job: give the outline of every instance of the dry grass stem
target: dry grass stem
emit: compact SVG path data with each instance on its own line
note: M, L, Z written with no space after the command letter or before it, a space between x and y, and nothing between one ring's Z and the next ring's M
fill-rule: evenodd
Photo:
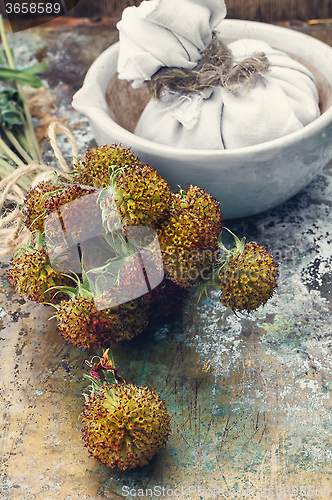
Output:
M31 234L24 224L24 217L20 209L20 204L24 203L25 193L17 184L17 180L31 173L37 173L33 180L32 185L35 185L43 180L50 180L56 172L60 178L71 181L70 169L66 163L60 150L56 144L56 135L65 133L72 147L73 165L75 165L78 153L75 140L69 129L59 122L52 122L48 130L49 139L56 157L60 164L61 170L44 164L34 163L17 168L13 173L5 177L0 183L0 212L4 212L0 220L0 240L1 244L0 257L7 256L18 250L21 246L29 241ZM9 204L17 205L13 210L9 211L4 208Z

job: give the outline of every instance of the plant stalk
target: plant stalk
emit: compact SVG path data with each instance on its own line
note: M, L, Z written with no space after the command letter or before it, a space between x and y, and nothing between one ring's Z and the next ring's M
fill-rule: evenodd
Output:
M16 171L15 167L14 167L1 158L0 159L0 178L4 178ZM16 183L26 192L30 189L31 180L27 182L26 178L29 176L25 176L19 179L18 179Z
M20 167L25 166L25 164L12 150L5 142L0 136L0 151L6 156L16 163L17 166Z
M27 127L30 137L31 142L31 146L32 151L30 151L35 161L42 161L41 153L37 139L35 133L31 115L29 107L24 93L20 84L17 84L17 88L22 100L25 114L27 122Z
M27 141L25 136L19 130L17 131L16 132L16 138L19 142L27 154L29 155L29 149Z
M19 154L26 160L28 164L33 162L33 160L19 142L9 129L3 127L3 129L7 137L13 145Z
M23 104L23 107L27 123L27 128L29 132L31 143L31 149L30 153L35 161L41 161L42 159L40 150L38 142L35 133L31 115L27 100L21 85L15 82L17 89ZM0 15L0 34L5 52L9 67L12 69L16 69L16 68L12 52L8 44L4 23L2 15ZM27 138L27 139L30 144L29 138Z

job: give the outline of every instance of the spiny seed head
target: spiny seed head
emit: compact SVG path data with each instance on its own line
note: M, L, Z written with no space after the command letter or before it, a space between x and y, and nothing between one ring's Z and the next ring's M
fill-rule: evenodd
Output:
M172 199L174 208L176 211L181 210L186 210L209 223L214 228L216 235L219 235L222 225L222 221L220 209L220 203L204 190L197 186L190 185L185 193L183 190L179 193L172 194Z
M165 271L166 274L177 284L183 287L187 287L201 278L201 275L209 271L217 255L218 243L217 235L213 226L207 221L186 209L183 209L170 217L169 221L163 225L162 229L157 230Z
M68 277L52 269L47 252L43 247L38 250L28 246L25 251L20 253L14 257L11 267L8 271L8 277L11 284L16 287L20 294L26 296L28 299L42 303L57 303L64 298L64 294L55 289L49 290L53 286L72 286L72 280Z
M42 181L28 191L25 198L23 207L22 211L25 216L25 224L28 229L32 232L37 230L43 233L44 229L44 217L40 217L45 211L45 203L43 199L44 195L48 193L52 192L58 188L50 181Z
M89 149L81 159L76 173L73 178L73 181L79 184L93 186L97 188L104 188L110 185L109 167L116 165L122 167L140 164L140 162L136 156L129 150L116 145L106 145L99 147Z
M95 189L81 186L76 184L70 185L65 185L56 190L52 196L46 197L45 202L45 207L49 213L52 212L62 205L65 205L72 201L82 197L89 194L95 193L96 191Z
M99 188L105 188L113 184L114 192L110 197L108 205L115 205L117 212L122 219L123 225L147 225L151 227L156 227L168 217L171 209L171 194L167 183L150 165L144 165L128 150L116 145L111 145L90 149L80 161L77 173L73 177L74 182ZM115 179L115 186L110 176L110 167L116 167L120 169ZM106 207L107 203L105 196L103 202ZM114 217L114 213L110 213L109 217Z
M61 206L65 205L76 199L95 192L95 190L77 185L66 185L56 186L51 181L45 182L43 181L33 188L30 189L27 194L24 203L23 212L26 216L25 223L28 228L31 232L38 230L42 233L44 232L44 226L46 215L55 211Z
M264 305L272 295L277 285L278 271L272 256L264 247L252 242L245 244L243 252L232 259L226 266L221 269L219 277L222 290L221 297L222 304L230 308L234 311L245 311L250 312L257 309L260 305Z
M146 465L153 456L166 444L170 431L170 420L164 403L156 392L146 387L142 387L130 384L126 385L114 384L110 385L103 385L98 392L90 395L84 406L81 417L83 425L82 432L83 441L91 455L105 465L110 467L124 470Z
M45 201L45 207L48 213L44 226L48 244L52 244L54 247L59 246L59 248L64 247L64 229L66 232L66 238L69 240L72 247L73 241L77 244L83 242L88 239L91 232L91 228L95 227L102 226L101 212L97 203L98 198L98 194L94 188L88 188L76 185L65 186L62 192L56 193Z
M139 300L133 301L110 308L97 310L93 298L87 298L80 295L71 300L61 302L57 314L58 323L57 330L64 338L68 342L74 345L88 349L95 349L111 342L116 342L124 340L129 340L143 331L148 326L148 307L140 302ZM97 304L102 308L102 298ZM105 297L105 304L109 303Z
M144 263L142 259L142 255L135 253L130 259L129 263L122 266L119 276L119 286L129 295L134 291L137 297L146 294L149 290L147 283L147 280L151 288L160 282L164 275L162 262L160 258L160 252L157 253L159 246L155 248L152 241L151 247L149 250L145 249L143 254L144 256Z
M121 218L124 226L131 226L135 225L148 226L154 228L158 227L169 217L171 209L171 195L169 187L166 181L158 174L156 170L148 165L137 164L125 167L117 176L114 193L112 199Z

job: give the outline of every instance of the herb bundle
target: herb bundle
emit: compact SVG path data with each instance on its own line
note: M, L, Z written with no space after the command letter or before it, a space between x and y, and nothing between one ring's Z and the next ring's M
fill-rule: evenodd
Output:
M0 14L0 33L2 45L2 50L0 54L0 80L12 83L12 85L0 91L0 180L14 172L16 168L24 165L41 161L41 154L38 142L35 133L32 119L28 103L22 85L29 85L35 88L41 87L44 83L35 75L46 70L48 66L46 62L38 63L24 69L18 70L16 66L13 53L9 46L3 19ZM26 177L17 181L18 185L26 192L29 188L32 180Z

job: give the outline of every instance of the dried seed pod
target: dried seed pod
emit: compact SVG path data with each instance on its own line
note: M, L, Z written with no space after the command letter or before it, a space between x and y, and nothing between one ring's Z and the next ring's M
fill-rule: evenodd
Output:
M55 289L50 290L51 287L67 286L71 286L73 282L70 278L52 269L47 252L43 247L37 249L29 245L25 245L16 255L12 261L11 267L8 271L8 277L11 284L16 287L20 294L31 300L42 303L57 303L64 298L64 294Z
M37 231L44 232L44 225L46 216L51 213L59 209L59 207L65 205L74 200L95 192L96 189L84 187L77 185L56 185L50 181L46 182L44 180L29 190L24 201L23 213L26 217L25 222L26 227L32 232ZM88 215L80 213L81 218ZM72 219L73 215L71 212L70 216Z
M263 246L251 242L246 244L241 252L229 259L228 263L220 270L218 279L221 289L221 301L223 305L231 308L233 312L240 311L245 311L250 312L257 309L260 305L264 305L267 301L272 296L277 285L278 271L272 256Z
M82 433L84 443L91 455L105 465L123 470L130 469L147 464L152 457L166 444L170 431L170 420L163 402L157 392L146 387L142 387L130 384L106 384L101 386L97 393L91 394L87 399L81 416L83 424Z
M120 216L123 227L137 225L158 228L169 217L172 207L172 202L170 190L166 181L158 174L156 170L148 165L137 164L120 168L116 166L110 170L110 186L103 191L100 196L102 206L105 212L105 220L110 232L113 226L115 216Z
M219 235L222 227L222 216L220 210L220 203L204 190L197 186L189 185L187 191L182 190L178 193L172 194L173 206L176 211L184 209L207 222L213 227L217 236Z
M115 165L122 168L122 167L136 165L140 164L139 159L129 150L116 145L107 145L89 149L80 160L73 178L73 182L84 185L91 186L98 188L104 188L110 185L110 181L109 168Z
M158 232L159 241L166 274L177 284L182 287L187 287L203 278L209 272L216 257L216 253L218 248L217 237L214 227L210 223L194 214L186 209L182 209L171 216L169 220Z
M98 303L101 309L97 310L92 294L89 298L78 295L70 300L61 302L58 307L57 317L58 323L57 330L64 338L68 342L74 345L88 349L95 349L109 343L130 339L144 331L148 324L148 306L137 299L108 309L102 309L102 298Z
M42 181L28 191L25 198L23 207L22 211L25 216L25 224L28 229L32 232L37 230L42 233L44 230L44 221L45 217L43 215L46 209L45 206L45 200L44 195L52 192L58 188L53 182L49 181Z

